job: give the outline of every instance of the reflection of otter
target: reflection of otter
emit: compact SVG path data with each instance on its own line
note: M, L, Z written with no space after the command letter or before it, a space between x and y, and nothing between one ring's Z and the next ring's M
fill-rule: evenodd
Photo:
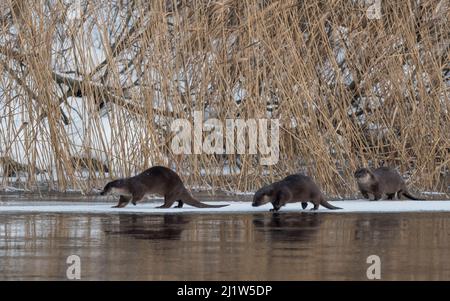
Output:
M405 182L396 170L388 167L381 167L374 170L373 171L367 168L359 168L354 174L363 197L369 199L369 194L374 194L374 200L378 200L385 194L389 200L392 200L396 193L399 200L402 195L413 200L420 200L412 195L407 190Z
M293 241L291 240L303 241L310 240L317 231L322 222L322 218L321 214L313 213L276 213L272 215L260 214L254 214L253 224L257 230L269 235L270 239L281 241ZM269 221L266 220L270 217Z
M193 197L185 187L181 179L175 172L168 168L160 166L154 166L133 177L117 180L107 183L100 195L106 195L117 192L120 196L119 203L113 207L118 208L125 207L130 201L135 205L144 198L147 194L158 194L164 196L164 204L157 208L170 208L174 203L178 201L177 208L181 208L184 203L199 208L218 208L227 206L229 205L209 205L200 202Z
M288 176L282 180L263 187L257 191L254 195L252 206L260 206L270 202L271 202L274 208L269 211L278 211L280 208L288 203L301 202L303 209L305 209L308 201L313 203L314 206L312 210L317 210L320 205L329 209L342 209L329 204L326 200L318 187L310 177L300 174L297 174Z
M179 239L185 227L184 225L189 223L190 219L187 215L179 214L174 214L161 216L157 216L131 215L119 215L119 230L105 230L106 233L112 235L119 235L130 236L136 239L149 240L175 240Z
M0 164L3 168L3 176L6 177L15 177L21 172L25 173L29 171L30 169L28 165L24 164L22 164L8 157L2 156L4 157L0 157ZM36 174L39 174L44 173L47 171L36 168L35 169Z

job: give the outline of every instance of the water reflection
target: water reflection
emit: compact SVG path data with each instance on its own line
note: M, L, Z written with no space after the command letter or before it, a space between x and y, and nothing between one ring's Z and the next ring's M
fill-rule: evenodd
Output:
M253 221L256 231L263 233L266 240L286 242L291 241L305 241L312 240L319 229L319 228L323 215L316 213L294 213L290 214L274 213L270 215L256 214L255 213Z
M380 255L382 263L382 280L450 280L450 260L448 253L450 246L450 213L360 214L336 214L301 212L282 212L274 214L268 212L255 214L186 214L152 215L113 214L109 215L53 214L10 214L0 215L0 280L65 279L67 265L65 261L68 256L74 254L80 256L82 263L82 279L117 280L303 280L365 280L367 266L366 257L373 254Z
M180 240L181 234L186 226L189 222L189 220L186 215L180 214L173 214L171 215L158 216L153 218L149 218L143 215L119 215L119 221L118 225L112 225L110 229L104 229L105 233L111 235L120 235L132 237L136 239L153 240Z

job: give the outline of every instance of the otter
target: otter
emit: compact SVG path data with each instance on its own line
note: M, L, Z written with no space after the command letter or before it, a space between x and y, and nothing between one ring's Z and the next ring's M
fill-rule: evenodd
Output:
M182 208L184 203L199 208L218 208L227 206L229 205L208 205L200 202L193 197L187 190L178 174L168 168L161 166L154 166L135 176L123 179L120 179L107 183L100 195L107 195L115 192L120 195L118 204L111 208L123 208L131 201L133 205L142 200L147 194L158 194L164 196L164 204L156 208L170 208L178 200L177 208Z
M402 195L412 200L422 200L410 194L407 189L404 181L400 175L395 169L387 167L381 167L374 170L371 170L367 168L360 168L355 171L354 175L361 193L366 199L370 199L369 193L374 195L374 201L381 199L384 194L386 195L388 200L392 200L396 193L399 200Z
M310 177L300 174L296 174L288 176L282 180L263 187L254 194L252 206L260 206L270 202L271 202L274 208L269 211L275 212L288 203L301 202L302 204L302 208L305 209L308 201L314 204L313 210L317 210L320 205L329 209L341 209L343 208L335 207L327 202L317 185Z

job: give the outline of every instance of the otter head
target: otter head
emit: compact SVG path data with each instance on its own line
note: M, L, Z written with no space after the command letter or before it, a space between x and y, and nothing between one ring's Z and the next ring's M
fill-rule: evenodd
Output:
M360 168L355 171L354 176L356 179L358 183L366 183L372 180L373 179L373 175L371 171L367 168Z
M258 190L254 195L252 205L253 207L260 206L273 201L274 197L274 190L272 185L268 185Z
M129 191L124 180L116 180L108 183L106 185L103 190L100 194L103 195L107 195L115 193L123 195L129 194Z

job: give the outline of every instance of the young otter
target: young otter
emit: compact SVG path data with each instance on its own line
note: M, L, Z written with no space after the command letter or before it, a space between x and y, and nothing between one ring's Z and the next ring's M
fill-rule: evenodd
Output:
M421 200L409 194L404 181L397 171L388 167L381 167L374 170L373 171L367 168L359 168L354 174L358 184L358 186L364 198L370 199L369 193L374 195L374 200L379 200L385 194L387 195L387 199L392 200L397 192L398 199L400 199L402 195L412 200Z
M317 210L320 205L329 209L341 209L330 204L324 199L323 195L318 187L310 177L299 174L288 176L282 180L263 187L256 192L254 196L252 206L260 206L269 202L273 204L273 209L269 210L277 212L280 208L288 203L301 202L303 209L306 208L308 200L314 204L313 210Z
M164 196L164 204L157 208L170 208L174 202L178 201L177 208L182 208L183 203L200 208L218 208L227 206L229 205L208 205L200 202L191 196L180 178L175 172L168 168L160 166L156 166L150 168L139 174L133 177L117 180L107 183L100 195L106 195L112 193L120 194L119 203L112 208L120 208L124 207L131 201L134 205L141 200L148 194L158 194Z

